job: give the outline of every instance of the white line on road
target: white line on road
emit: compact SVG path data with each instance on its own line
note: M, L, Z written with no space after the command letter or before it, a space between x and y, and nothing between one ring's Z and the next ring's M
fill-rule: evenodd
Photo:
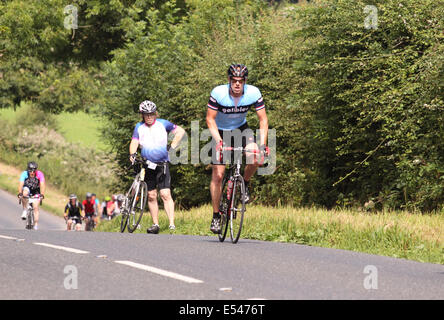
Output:
M172 272L145 265L129 261L114 261L117 263L129 266L154 273L160 275L189 283L204 283L202 282L204 281L193 278L182 275Z
M44 246L56 249L63 250L69 252L81 254L86 254L90 252L86 251L85 251L73 248L65 247L51 244L45 243L34 242L35 246L36 245Z
M8 236L0 235L0 238L11 240L17 240L17 238Z

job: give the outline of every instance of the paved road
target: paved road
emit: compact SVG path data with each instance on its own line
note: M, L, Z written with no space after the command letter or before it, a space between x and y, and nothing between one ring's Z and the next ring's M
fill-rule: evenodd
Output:
M22 211L22 207L18 203L18 198L0 189L0 229L16 229L25 228L25 221L22 221L20 218ZM61 218L51 214L41 209L40 208L39 218L39 222L38 227L42 230L62 230L66 229L66 225L65 221Z
M237 244L221 243L214 237L83 232L69 232L58 230L47 230L43 227L37 231L26 230L22 227L13 229L10 223L5 227L2 221L11 221L18 217L17 208L13 206L13 212L9 212L8 197L1 193L0 198L0 299L158 299L162 300L221 299L272 299L444 299L444 265L429 264L340 250L311 247L302 245L242 240ZM14 215L14 219L6 216Z

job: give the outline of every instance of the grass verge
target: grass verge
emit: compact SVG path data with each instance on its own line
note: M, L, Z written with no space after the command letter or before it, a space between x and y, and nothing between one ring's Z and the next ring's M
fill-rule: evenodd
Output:
M313 208L293 208L289 207L273 208L251 205L247 207L241 239L252 239L270 241L295 243L316 246L348 250L432 263L444 264L444 213L429 215L414 214L406 212L365 213L354 210L328 210ZM208 235L215 236L209 230L212 209L208 204L197 208L186 211L176 211L175 216L176 229L175 234L201 235ZM119 232L120 222L120 217L110 221L105 221L98 227L98 231ZM161 228L161 233L169 233L166 213L161 210L159 217ZM134 232L145 233L152 222L150 215L145 213L142 222L142 228Z

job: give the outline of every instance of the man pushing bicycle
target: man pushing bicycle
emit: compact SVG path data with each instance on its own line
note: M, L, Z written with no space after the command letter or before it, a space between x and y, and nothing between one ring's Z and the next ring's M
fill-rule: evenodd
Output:
M156 234L160 231L158 216L157 187L163 201L165 210L169 219L169 229L174 231L174 202L171 195L171 181L169 169L168 142L168 133L173 132L174 138L169 148L176 149L185 132L183 128L174 124L167 120L158 118L157 107L153 102L146 100L139 105L139 109L142 119L135 127L129 149L131 163L134 164L139 146L141 147L141 154L145 161L151 161L153 170L149 166L144 178L148 188L148 205L153 221L153 225L147 229L147 233L152 233Z

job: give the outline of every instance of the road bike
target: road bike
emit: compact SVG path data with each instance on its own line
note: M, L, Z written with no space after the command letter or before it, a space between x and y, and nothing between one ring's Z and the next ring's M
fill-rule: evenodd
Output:
M84 215L86 216L82 219L85 221L85 231L93 231L96 225L95 221L94 220L94 215Z
M138 173L137 173L131 186L128 191L124 197L122 204L121 211L121 220L120 231L123 233L126 227L129 233L134 232L138 227L141 221L143 214L147 201L148 188L146 183L144 180L146 171L145 166L151 167L155 164L146 160L146 162L136 157L134 164L140 164L140 169Z
M219 207L219 211L221 215L221 233L218 234L219 241L222 242L225 240L229 226L230 232L230 236L232 243L237 243L241 234L246 206L245 199L246 193L244 180L240 172L241 170L241 162L242 158L239 154L225 172L222 184L221 198ZM222 152L228 151L241 152L242 155L247 153L260 154L262 151L251 149L246 149L242 147L223 147Z
M80 219L82 219L75 216L72 217L65 217L65 221L67 225L69 219L70 221L71 219L71 224L70 229L67 228L68 231L77 231L76 228L76 226L79 222Z
M21 204L23 198L28 199L26 222L25 228L29 230L30 230L34 229L35 223L34 210L33 203L38 202L42 203L42 199L39 193L30 197L21 195L19 199L19 204Z

